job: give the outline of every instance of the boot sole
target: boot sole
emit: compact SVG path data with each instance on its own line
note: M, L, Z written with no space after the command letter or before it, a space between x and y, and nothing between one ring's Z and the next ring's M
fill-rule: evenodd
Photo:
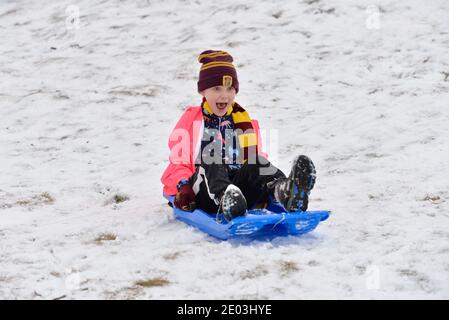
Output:
M303 211L307 210L308 202L308 196L310 192L313 188L315 183L316 177L316 171L312 161L306 156L300 156L295 159L291 174L288 178L289 180L289 197L286 208L289 211L297 211L299 208Z
M247 211L247 203L245 198L241 190L237 187L232 188L228 187L224 193L222 198L221 209L226 220L230 221L234 217L245 215Z

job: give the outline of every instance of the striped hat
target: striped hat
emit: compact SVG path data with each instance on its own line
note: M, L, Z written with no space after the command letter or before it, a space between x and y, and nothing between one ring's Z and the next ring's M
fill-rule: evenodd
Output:
M216 86L234 87L237 93L239 89L239 85L236 70L233 64L232 65L233 59L229 53L222 51L206 50L199 55L198 60L202 65L199 75L198 88L198 92L202 91L208 88Z

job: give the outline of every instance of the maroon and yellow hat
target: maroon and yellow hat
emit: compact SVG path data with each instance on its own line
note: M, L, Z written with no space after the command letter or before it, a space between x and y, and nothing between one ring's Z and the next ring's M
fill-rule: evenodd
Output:
M228 87L233 86L238 93L239 88L239 84L235 67L232 63L233 59L231 55L224 51L206 50L199 55L198 60L202 65L199 75L198 88L198 92L214 86L222 86Z

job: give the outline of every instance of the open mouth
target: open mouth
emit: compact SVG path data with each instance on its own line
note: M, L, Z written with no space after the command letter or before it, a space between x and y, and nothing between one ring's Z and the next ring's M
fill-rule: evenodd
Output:
M221 103L217 102L216 105L218 109L222 110L226 108L228 104L226 103Z

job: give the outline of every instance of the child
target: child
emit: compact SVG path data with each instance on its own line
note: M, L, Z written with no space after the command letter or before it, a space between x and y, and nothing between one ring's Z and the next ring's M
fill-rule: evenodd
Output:
M201 53L197 60L202 64L199 75L198 91L203 97L201 106L188 107L178 122L169 139L170 161L160 180L164 185L163 191L166 196L175 195L174 205L183 210L193 211L197 207L209 213L221 212L228 221L237 216L245 215L248 209L266 206L269 201L275 202L281 205L288 211L306 210L308 205L308 196L315 183L315 168L311 160L305 156L300 156L295 159L290 173L288 177L280 170L271 164L262 149L258 123L234 100L239 90L239 84L232 57L227 52L207 50Z

